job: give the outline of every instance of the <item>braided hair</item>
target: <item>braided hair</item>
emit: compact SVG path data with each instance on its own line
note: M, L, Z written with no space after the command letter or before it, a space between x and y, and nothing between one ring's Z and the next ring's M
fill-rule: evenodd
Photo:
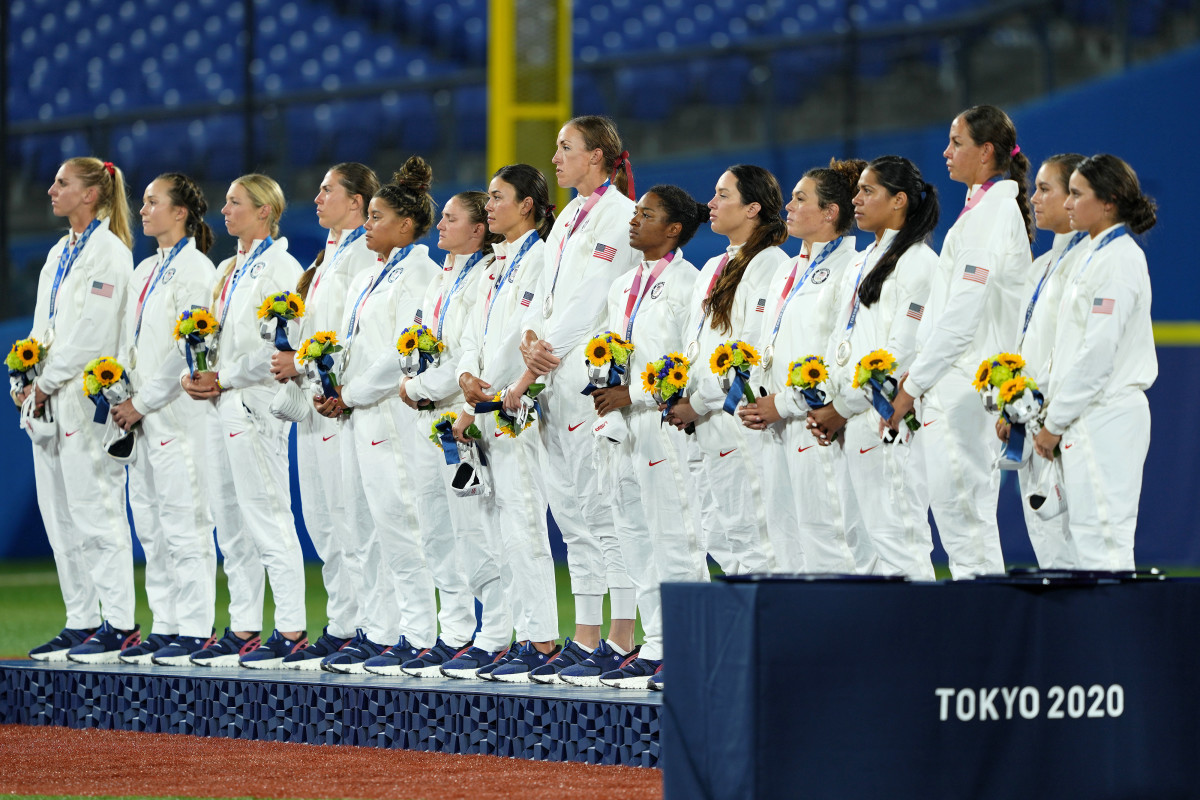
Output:
M181 173L172 172L161 174L154 179L169 185L168 196L172 205L185 209L187 213L184 225L185 235L194 238L197 250L207 254L214 242L214 233L204 218L208 210L208 205L201 189L193 179Z
M993 158L996 169L1007 173L1018 186L1017 203L1023 217L1030 242L1034 240L1036 232L1032 210L1028 195L1028 175L1031 165L1027 157L1017 145L1017 134L1015 126L1010 117L1001 109L993 105L980 105L969 108L958 117L966 124L969 135L976 146L991 143L993 147Z

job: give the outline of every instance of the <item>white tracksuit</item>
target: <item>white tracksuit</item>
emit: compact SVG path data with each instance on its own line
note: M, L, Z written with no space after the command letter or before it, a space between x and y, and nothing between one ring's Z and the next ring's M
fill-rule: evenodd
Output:
M128 366L133 392L132 406L143 415L136 438L136 458L128 467L130 505L137 533L146 555L146 592L153 618L152 633L208 637L213 629L215 610L215 579L216 559L207 475L206 439L216 414L210 402L193 400L185 394L178 378L187 365L172 332L180 313L194 306L210 307L215 273L213 262L190 241L166 264L171 248L162 249L136 266L131 279L124 316L121 363Z
M846 514L856 507L862 520L863 542L854 550L859 571L876 574L901 574L917 580L934 580L931 558L932 536L928 521L928 492L925 466L916 443L927 434L927 427L919 430L908 440L906 427L894 444L882 444L880 434L881 418L862 389L851 388L857 362L873 350L887 349L898 362L893 374L899 377L914 360L917 330L930 292L930 281L936 271L938 256L926 244L915 244L906 251L883 284L879 299L869 307L860 304L853 328L847 331L860 274L865 278L898 234L887 229L878 244L865 250L846 271L837 299L838 311L826 355L835 410L849 421L832 447L841 448L844 455L840 495ZM850 341L850 356L844 365L837 364L837 348L841 341ZM917 404L917 417L922 418L921 403Z
M413 489L417 481L411 455L416 416L398 397L400 370L396 343L403 330L420 322L425 289L439 270L424 245L411 245L407 255L391 263L402 249L394 249L375 269L361 274L350 286L342 327L344 347L339 360L342 399L354 412L342 418L342 466L347 508L367 509L374 526L351 528L357 536L356 549L364 569L363 600L367 619L366 632L372 641L382 644L395 642L403 634L411 646L425 648L435 645L438 621L434 579L425 555L417 503L425 501Z
M1063 291L1051 370L1051 395L1047 407L1046 430L1063 437L1060 443L1071 538L1075 551L1077 569L1134 569L1134 539L1143 468L1150 437L1150 413L1144 393L1158 375L1151 319L1151 287L1144 254L1132 236L1123 235L1100 247L1111 228L1088 242L1072 283Z
M1015 199L1019 188L1013 180L1001 180L992 185L974 207L962 213L946 235L917 342L918 356L910 370L905 389L914 397L924 396L924 426L915 444L927 466L930 502L954 579L1005 571L996 516L1000 477L995 465L995 420L984 408L971 383L982 359L1016 348L1024 312L1024 288L1031 272L1031 256L1025 224Z
M776 408L783 419L761 432L764 486L769 532L780 572L821 572L852 573L856 568L846 532L854 541L858 518L853 507L844 515L838 489L840 448L820 447L805 423L808 406L795 389L787 386L789 364L810 355L824 356L838 310L838 291L847 268L857 257L854 236L847 236L822 260L821 255L829 243L813 242L810 253L781 266L768 288L766 310L761 316L762 329L755 342L764 358L768 347L774 344L771 366L751 371L752 384L774 394ZM791 296L780 314L780 301L786 298L785 287Z
M81 390L84 365L97 357L118 355L122 313L132 268L131 252L109 229L108 220L101 220L58 287L54 319L50 318L51 293L62 253L76 238L65 236L52 247L41 271L31 334L49 348L36 384L48 396L57 429L56 441L47 446L33 445L35 478L38 503L53 553L67 615L67 628L93 628L105 620L122 631L133 627L135 610L131 537L125 513L124 467L101 450L104 427L93 423L94 407Z
M287 239L280 238L256 256L261 240L255 240L248 251L236 254L232 270L228 261L219 266L214 313L221 325L217 338L218 353L211 364L224 390L216 401L219 424L210 427L209 456L216 467L209 472L211 505L217 526L217 538L229 582L231 629L261 631L264 594L264 570L270 581L275 604L275 628L285 632L305 629L303 558L291 508L288 455L289 424L273 417L268 409L276 390L268 368L275 347L260 337L257 311L266 296L295 287L303 268L287 251Z
M322 577L327 593L328 633L339 638L351 638L367 618L360 597L363 569L356 552L346 547L354 538L349 526L356 521L344 509L346 496L342 481L339 422L320 415L310 405L308 415L297 424L296 451L299 482L305 524L316 551L322 562ZM305 340L320 331L335 331L340 342L344 333L342 322L350 285L356 278L375 269L376 255L366 248L365 236L358 236L338 254L339 246L355 233L345 229L337 238L327 241L323 263L317 267L306 298L306 311L301 320L301 335ZM323 394L321 386L304 385L310 394ZM370 526L369 515L364 515L356 522Z
M631 604L633 593L617 541L607 490L598 483L595 467L595 441L588 424L594 417L593 401L580 393L587 384L584 350L588 341L604 322L606 297L614 281L640 261L640 254L628 245L628 231L635 204L610 184L587 215L574 226L588 199L577 195L563 210L545 246L545 268L536 292L537 301L527 309L525 326L551 345L562 363L549 376L541 401L545 414L538 426L544 445L542 470L547 477L545 487L551 511L563 535L576 608L576 624L597 626L603 622L602 598L608 589L618 589L617 606ZM543 304L553 285L553 310L546 318ZM632 618L632 607L612 609L615 617Z
M1049 396L1049 369L1058 317L1058 311L1064 288L1069 285L1080 262L1080 255L1087 250L1086 233L1082 235L1084 239L1073 247L1069 246L1076 233L1055 234L1051 249L1034 261L1030 280L1027 284L1021 319L1023 325L1036 292L1036 300L1028 317L1028 325L1021 340L1020 352L1027 363L1022 372L1037 383L1044 396ZM1069 538L1068 523L1069 513L1044 521L1023 501L1022 506L1028 534L1039 566L1046 568L1072 568L1075 562L1074 549ZM1038 483L1042 470L1049 465L1045 460L1033 458L1018 473L1022 496Z
M500 552L500 580L511 611L517 640L552 641L559 636L554 564L548 540L545 496L539 463L542 444L534 429L542 424L540 420L513 440L496 430L493 412L474 417L483 439L474 446L480 447L489 462L494 491L490 498L469 498L483 501L484 544L492 552ZM486 275L479 277L474 322L463 328L461 355L457 359L458 375L469 374L484 379L495 393L519 379L525 368L518 348L524 328L524 310L541 302L535 291L544 265L545 243L537 239L509 272L522 247L536 232L530 231L513 242L493 245L495 259Z
M460 647L470 640L475 628L474 598L478 597L483 607L483 625L474 643L489 652L504 648L512 629L511 613L500 578L500 552L483 532L483 498L457 498L450 485L455 470L446 464L442 450L428 441L434 423L444 412L461 412L464 397L458 385L457 357L462 351L463 330L476 322L479 288L491 272L493 255L489 252L464 271L471 257L448 255L442 270L428 285L423 303L427 324L445 346L440 363L408 381L406 391L410 400L434 402L434 409L417 411L412 429L411 460L415 467L416 491L422 499L420 514L426 556L440 591L443 620L449 611L457 611L457 624L448 628L444 620L442 638L450 647Z
M660 582L708 581L704 549L694 522L684 435L671 426L662 424L656 400L644 390L641 376L649 362L683 350L683 328L690 317L692 292L698 272L679 250L653 281L649 280L655 267L663 262L644 262L616 280L609 291L605 327L635 345L628 364L631 405L603 418L612 425L618 415L626 431L618 443L602 435L596 438L602 484L611 499L616 532L631 581L635 587L645 640L639 656L655 661L663 658ZM640 304L635 300L631 332L625 314L633 282L640 270Z
M780 247L769 247L754 256L741 276L730 312L732 331L719 331L712 328L712 316L702 311L716 270L726 255L732 261L740 247L731 245L723 255L711 258L698 275L690 303L690 317L683 332L689 353L696 351L689 370L688 394L693 410L701 416L695 423L695 434L701 454L702 491L710 491L722 523L714 531L723 530L728 547L736 563L731 565L736 572L769 572L778 568L769 533L761 456L762 438L743 426L739 418L722 410L726 395L721 389L709 363L716 348L726 340L741 340L756 346L766 313L770 283L777 271L791 260Z

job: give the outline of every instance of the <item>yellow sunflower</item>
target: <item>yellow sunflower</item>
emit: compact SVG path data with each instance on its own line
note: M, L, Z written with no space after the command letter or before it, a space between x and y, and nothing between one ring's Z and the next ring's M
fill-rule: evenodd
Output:
M257 318L264 319L271 313L274 301L274 296L267 296L262 302L256 313Z
M677 352L670 353L665 357L669 358L674 362L686 368L690 366L690 361L684 354Z
M753 346L744 342L738 342L738 349L743 355L746 363L753 366L759 364L760 360L759 354Z
M405 331L398 340L397 345L398 351L402 354L406 354L410 353L417 347L418 341L418 335L412 331Z
M1021 376L1017 376L1003 383L1000 387L1000 395L1004 403L1010 403L1023 394L1027 387L1027 382L1025 378Z
M602 366L612 360L612 350L609 344L604 337L595 337L589 342L587 350L587 358L590 364L594 366Z
M319 331L314 334L312 338L314 341L323 344L336 344L337 340L336 332L331 331Z
M105 357L100 359L92 370L92 374L96 377L102 387L110 386L120 379L123 373L123 369L121 365L112 358Z
M895 367L895 360L888 350L880 349L868 354L863 361L863 365L869 370L874 371L891 372Z
M1025 362L1023 358L1020 354L1008 353L1001 353L996 356L995 360L1012 370L1017 370L1025 367Z
M987 389L989 385L991 372L991 359L986 359L981 362L972 385L974 389L981 392Z
M41 346L36 339L19 340L14 344L6 361L7 366L13 371L26 371L38 363L41 357Z
M822 361L818 359L807 362L802 369L802 377L810 386L814 386L819 383L826 381L828 377L827 369Z
M710 360L710 365L712 372L719 375L724 374L731 365L733 355L732 346L728 343L723 343L716 348L713 353Z
M684 387L687 382L687 370L681 366L677 365L669 371L668 379L671 383L680 388Z
M642 381L643 391L649 394L655 390L657 381L656 379L657 369L654 362L650 362L646 367L642 374Z
M195 332L201 335L206 335L217 330L219 325L213 316L206 309L197 309L192 313L191 318Z
M305 305L303 300L297 293L288 293L286 302L289 309L294 317L299 317L304 315L305 311Z

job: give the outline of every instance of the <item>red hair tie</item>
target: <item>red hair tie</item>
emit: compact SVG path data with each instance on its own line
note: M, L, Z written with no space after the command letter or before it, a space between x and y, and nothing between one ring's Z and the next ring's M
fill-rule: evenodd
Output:
M629 152L626 150L619 155L614 164L610 179L615 179L618 172L623 168L627 179L627 193L629 198L636 201L637 198L634 183L633 172Z
M112 162L104 161L103 166L110 176L115 178L115 168Z
M546 208L546 212L547 214L552 213L556 210L556 205L554 204L548 204Z
M1010 158L1015 156L1021 152L1019 145L1014 145L1013 149L1010 152Z

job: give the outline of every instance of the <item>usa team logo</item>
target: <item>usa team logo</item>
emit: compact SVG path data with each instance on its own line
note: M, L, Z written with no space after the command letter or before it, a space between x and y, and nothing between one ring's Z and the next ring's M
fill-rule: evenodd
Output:
M176 273L175 267L169 267L163 274L161 278L161 283L166 284L173 278Z
M404 269L399 269L397 270L392 270L389 274L387 279L389 283L394 283L398 281Z
M653 286L650 293L651 299L657 299L661 295L663 291L665 286L665 282L661 281Z
M828 278L830 274L830 270L826 268L822 267L815 271L811 279L811 284L818 285L824 283Z
M257 278L262 273L266 266L265 262L258 261L252 266L249 274L252 279Z
M616 248L606 245L597 243L592 254L595 257L609 262L613 261L617 253Z

